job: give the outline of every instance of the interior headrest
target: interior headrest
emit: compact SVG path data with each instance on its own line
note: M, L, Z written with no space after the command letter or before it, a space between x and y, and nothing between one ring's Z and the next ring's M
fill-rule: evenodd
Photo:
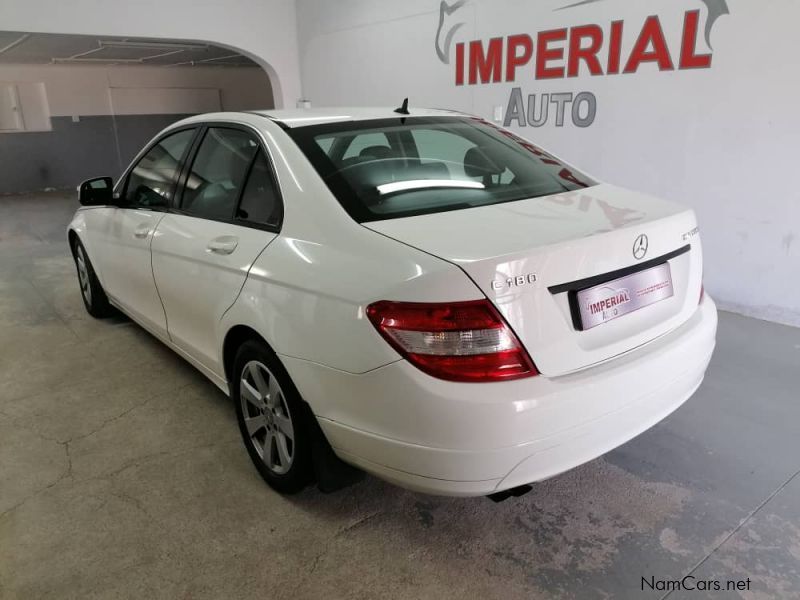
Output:
M501 174L505 171L505 167L498 164L490 158L480 146L476 146L467 151L464 158L464 170L467 177L483 177L487 175L497 175Z
M393 156L393 152L391 148L387 146L377 145L366 147L360 151L359 156L367 158L375 158L379 159L390 158Z

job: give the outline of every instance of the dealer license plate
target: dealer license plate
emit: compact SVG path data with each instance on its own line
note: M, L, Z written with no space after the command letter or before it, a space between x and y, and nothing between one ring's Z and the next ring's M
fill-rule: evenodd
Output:
M577 301L583 330L587 330L673 296L674 292L669 263L655 267L577 292Z

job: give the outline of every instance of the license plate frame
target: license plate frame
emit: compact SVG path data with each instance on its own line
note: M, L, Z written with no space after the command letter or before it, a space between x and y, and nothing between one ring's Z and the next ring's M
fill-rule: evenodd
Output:
M587 331L631 313L673 297L675 292L669 262L664 263L597 285L572 292L573 312L578 330Z

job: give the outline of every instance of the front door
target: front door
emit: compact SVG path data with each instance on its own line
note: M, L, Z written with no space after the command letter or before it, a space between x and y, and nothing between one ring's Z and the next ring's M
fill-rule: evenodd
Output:
M103 285L108 296L132 317L156 333L166 334L166 318L155 285L151 262L151 245L157 226L165 216L175 190L181 164L197 131L192 128L169 134L148 150L130 171L121 188L120 208L106 208L106 217L94 227L92 261L99 266Z

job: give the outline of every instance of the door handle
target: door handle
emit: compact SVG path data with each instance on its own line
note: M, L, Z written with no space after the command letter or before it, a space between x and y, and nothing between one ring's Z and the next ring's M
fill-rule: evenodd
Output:
M137 227L134 231L134 237L141 239L147 238L151 231L150 226L146 224Z
M234 252L238 245L238 238L231 236L221 236L212 240L211 240L207 246L207 250L216 254L228 255Z

